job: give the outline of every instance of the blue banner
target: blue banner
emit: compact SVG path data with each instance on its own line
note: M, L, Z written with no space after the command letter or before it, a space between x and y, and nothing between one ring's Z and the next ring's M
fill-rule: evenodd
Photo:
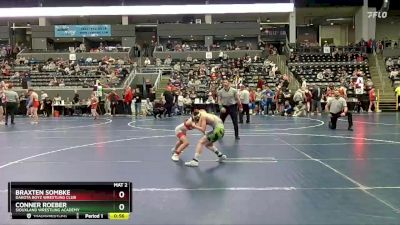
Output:
M111 25L55 25L55 37L62 37L60 38L67 37L106 37L111 36Z

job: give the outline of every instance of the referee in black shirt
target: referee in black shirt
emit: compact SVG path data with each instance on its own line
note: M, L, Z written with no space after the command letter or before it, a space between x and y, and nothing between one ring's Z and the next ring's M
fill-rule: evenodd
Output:
M222 89L218 91L218 102L220 106L220 112L221 110L220 117L224 123L226 118L229 114L231 118L234 126L235 135L235 139L239 141L238 120L238 109L243 110L241 102L239 96L238 91L230 86L230 84L228 80L224 80L223 83L223 87Z

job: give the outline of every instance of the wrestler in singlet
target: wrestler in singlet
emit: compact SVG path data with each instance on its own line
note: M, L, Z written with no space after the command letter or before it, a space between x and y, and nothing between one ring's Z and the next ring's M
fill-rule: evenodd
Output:
M207 125L212 127L213 129L202 137L199 141L196 147L195 157L190 161L185 163L186 166L195 167L199 166L199 158L202 152L202 148L205 147L214 152L220 162L224 161L228 157L221 152L215 147L214 143L224 137L224 126L222 121L220 118L213 114L208 113L204 110L197 110L194 112L194 116L199 117L199 130L205 133Z
M205 118L206 122L206 124L212 127L213 129L209 132L206 134L207 140L211 143L213 143L223 138L224 134L224 125L221 119L217 116L213 114L207 113L206 111L202 110L199 111L200 115L200 118Z
M38 114L38 110L40 106L40 102L39 99L38 94L31 89L28 90L29 98L31 103L31 107L32 121L33 119L32 124L37 124L39 121Z
M175 129L175 133L178 139L182 139L180 138L185 137L188 130L192 130L192 126L191 125L193 120L191 119L193 118L190 118L186 120L182 123L178 125Z
M91 111L92 115L96 121L96 119L98 119L99 114L97 113L98 101L97 96L96 98L95 94L92 94L90 101L91 107Z

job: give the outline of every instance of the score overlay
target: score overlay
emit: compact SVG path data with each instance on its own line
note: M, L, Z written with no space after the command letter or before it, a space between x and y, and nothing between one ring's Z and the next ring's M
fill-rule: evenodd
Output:
M8 182L8 210L13 219L99 219L122 220L128 220L132 210L132 182Z

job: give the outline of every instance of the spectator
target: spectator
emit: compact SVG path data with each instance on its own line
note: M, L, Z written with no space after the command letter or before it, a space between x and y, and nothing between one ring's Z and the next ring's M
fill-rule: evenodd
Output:
M369 91L369 99L370 103L369 105L368 112L373 112L372 109L373 108L375 112L376 110L376 98L375 89L372 85L371 88Z
M77 90L74 91L73 104L78 104L80 101L80 97L77 91Z
M245 113L246 115L246 123L250 123L250 114L249 110L250 98L250 94L248 90L247 90L243 84L241 86L240 84L240 89L239 94L240 102L242 103L243 111L239 113L239 123L243 123L243 117Z
M178 113L179 115L183 115L184 113L184 98L181 91L180 92L179 90L177 99Z
M313 89L311 95L312 93L312 112L314 112L319 115L321 115L322 110L321 103L322 96L322 92L321 88L317 85L314 85Z
M142 110L141 105L142 107L142 99L143 97L141 93L139 88L136 88L135 95L134 93L135 101L135 115L136 117L140 115Z
M164 112L164 116L165 118L167 113L169 118L170 116L171 118L172 108L174 104L174 97L171 89L168 89L164 91L163 95L163 99L165 103L164 106L165 110Z
M119 98L118 94L117 94L115 89L114 88L110 94L109 94L108 98L110 102L111 114L113 116L117 115L116 114L116 109L118 105Z
M147 66L151 65L151 62L149 58L146 58L144 62L144 66Z
M124 110L125 114L132 115L132 113L131 104L133 99L133 95L131 87L130 88L129 86L125 88L124 99Z
M264 115L269 115L269 109L271 109L272 113L273 116L274 114L274 112L272 108L274 96L274 92L271 90L269 86L266 86L262 97L263 99L264 105L263 103L264 109Z

